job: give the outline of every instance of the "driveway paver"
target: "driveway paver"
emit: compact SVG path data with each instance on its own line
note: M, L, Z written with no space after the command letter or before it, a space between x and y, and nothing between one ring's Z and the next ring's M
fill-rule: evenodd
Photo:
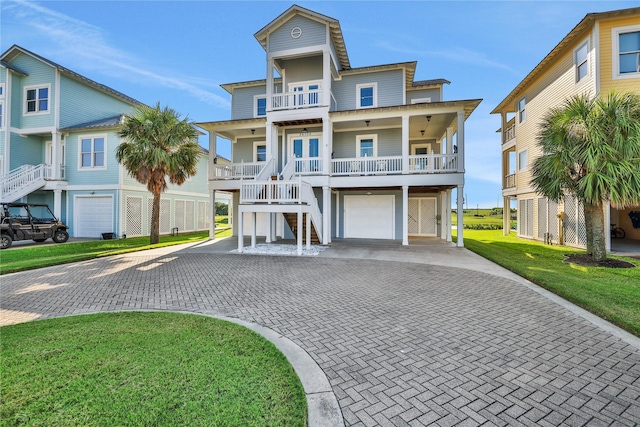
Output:
M508 278L449 266L390 261L323 257L308 258L227 254L185 249L132 254L2 276L0 288L4 324L34 319L113 310L173 310L231 317L268 327L306 350L324 371L339 402L346 426L484 425L637 425L640 421L640 350L534 291Z

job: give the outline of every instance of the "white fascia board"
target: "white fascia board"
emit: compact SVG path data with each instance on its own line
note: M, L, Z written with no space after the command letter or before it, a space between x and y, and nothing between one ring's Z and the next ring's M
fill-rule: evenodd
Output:
M452 173L450 174L425 174L403 175L360 176L331 177L330 186L334 188L383 187L399 187L404 185L413 186L454 186L463 185L465 176L461 173Z
M44 133L52 133L56 131L56 128L52 126L52 127L29 128L20 128L10 127L9 130L10 132L26 136Z
M66 189L68 191L84 191L105 190L119 190L122 188L117 184L108 184L98 185L92 184L94 185L68 185Z
M311 53L315 53L322 54L324 49L328 45L324 44L319 44L321 45L317 45L301 48L290 49L279 51L270 52L267 57L273 59L289 59L302 56L307 56Z

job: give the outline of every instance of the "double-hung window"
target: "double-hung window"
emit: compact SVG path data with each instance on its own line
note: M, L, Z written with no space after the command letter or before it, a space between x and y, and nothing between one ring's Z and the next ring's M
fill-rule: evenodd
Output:
M254 117L262 117L266 116L267 102L266 97L262 95L256 95L254 98Z
M626 78L638 78L640 75L640 24L631 26L612 29L613 51L613 78L623 79Z
M526 117L526 97L523 97L519 100L518 105L518 109L519 123L521 123L525 121Z
M80 138L80 169L102 169L106 167L106 161L105 157L106 147L106 136L84 136Z
M254 156L253 161L256 162L265 162L266 160L266 143L263 141L254 141Z
M377 135L361 135L357 137L357 157L377 157Z
M583 78L587 76L589 72L588 58L589 48L589 43L587 39L580 47L574 51L574 61L576 69L576 82L580 82Z
M519 152L518 155L518 170L523 170L527 168L528 166L528 150L526 149L524 150Z
M25 87L24 97L25 101L24 110L25 114L47 113L49 110L50 92L50 88L47 84L46 86L35 86Z
M357 108L368 108L377 107L377 83L367 83L365 84L360 84L356 86L357 98Z

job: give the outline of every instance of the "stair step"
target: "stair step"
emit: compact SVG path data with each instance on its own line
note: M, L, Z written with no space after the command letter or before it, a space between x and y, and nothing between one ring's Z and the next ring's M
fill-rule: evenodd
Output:
M297 213L283 213L284 216L293 234L297 235ZM311 224L311 242L314 244L319 244L320 242L316 232L315 227ZM306 236L306 217L307 213L303 213L303 236Z

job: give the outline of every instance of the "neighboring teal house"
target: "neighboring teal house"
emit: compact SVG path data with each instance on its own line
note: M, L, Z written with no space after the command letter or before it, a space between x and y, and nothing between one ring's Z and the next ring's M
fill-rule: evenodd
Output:
M99 238L104 232L113 232L117 237L149 235L152 196L145 187L129 176L116 160L115 151L120 142L117 132L124 115L141 102L78 74L19 46L14 45L0 56L0 198L2 202L48 203L56 215L68 225L71 237ZM204 150L197 174L181 186L170 186L161 201L160 234L169 234L176 228L180 231L208 230L210 223L210 201L208 193L208 153Z

